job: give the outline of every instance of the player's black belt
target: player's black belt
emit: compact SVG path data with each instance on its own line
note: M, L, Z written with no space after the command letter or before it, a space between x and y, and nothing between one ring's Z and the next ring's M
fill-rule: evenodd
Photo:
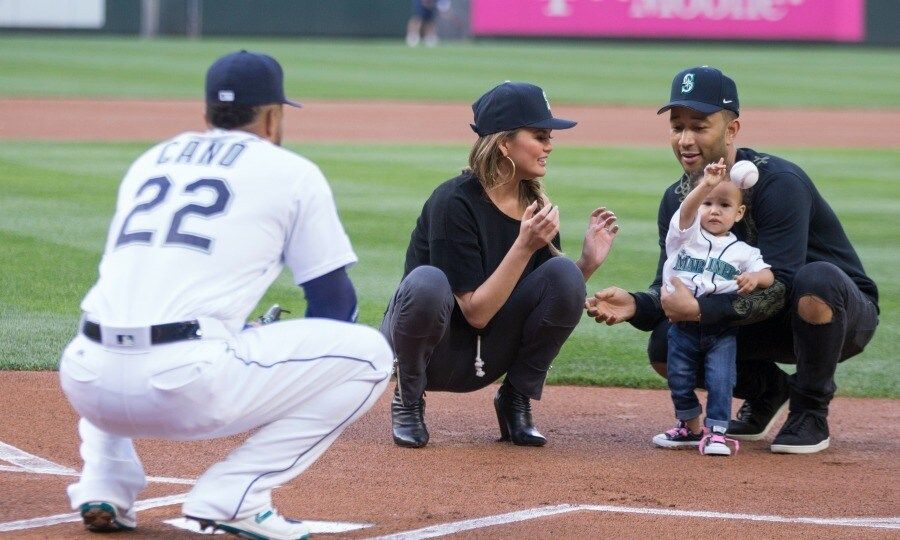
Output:
M170 343L187 340L200 339L200 324L195 320L191 321L187 321L154 325L150 327L150 340L153 345ZM101 332L101 328L99 324L87 320L83 322L82 330L83 334L90 339L98 343L102 343Z

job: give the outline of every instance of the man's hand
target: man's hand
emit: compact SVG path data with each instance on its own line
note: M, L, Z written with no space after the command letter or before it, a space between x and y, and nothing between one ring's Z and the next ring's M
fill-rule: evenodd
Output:
M670 282L675 292L669 292L666 286L661 287L661 305L667 317L670 322L698 321L700 317L700 310L698 301L684 283L678 277L671 277Z
M623 289L616 287L610 287L595 293L594 296L586 299L585 306L588 316L593 318L599 323L604 322L608 325L611 325L627 321L634 316L636 309L636 304L633 296Z

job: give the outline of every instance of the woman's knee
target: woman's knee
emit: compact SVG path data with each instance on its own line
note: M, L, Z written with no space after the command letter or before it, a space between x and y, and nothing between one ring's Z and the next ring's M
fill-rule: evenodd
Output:
M543 276L555 290L553 297L558 299L566 313L575 314L577 323L582 313L586 294L585 284L583 275L574 262L565 257L560 256L550 259L541 266Z
M421 266L412 270L401 283L398 298L399 306L404 313L414 313L423 317L429 313L444 312L448 313L452 310L454 301L451 287L447 278L443 271L433 266Z

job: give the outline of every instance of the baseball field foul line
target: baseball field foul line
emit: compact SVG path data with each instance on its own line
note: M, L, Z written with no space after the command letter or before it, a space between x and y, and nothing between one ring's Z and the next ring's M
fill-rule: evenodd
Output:
M82 519L80 513L69 513L50 516L22 520L4 523L0 523L0 532L7 532L19 530L43 527L72 522L80 522ZM135 511L139 511L164 506L182 503L188 494L179 494L168 496L148 499L135 502L134 507Z
M628 507L609 505L580 505L562 504L455 522L438 525L379 537L372 540L416 540L443 536L471 530L529 520L554 515L578 511L584 511L656 515L668 517L678 517L724 519L740 521L753 521L777 523L809 524L813 525L858 527L900 530L900 517L874 518L833 518L793 517L705 511L693 511L651 508Z
M5 461L12 464L12 466L0 465L0 472L11 472L45 474L76 477L82 474L77 471L31 454L11 445L0 441L0 461ZM188 485L192 485L197 482L192 479L152 476L147 478L148 482Z
M0 461L5 461L19 468L29 472L55 474L67 475L78 474L75 470L55 463L31 454L8 444L0 442Z

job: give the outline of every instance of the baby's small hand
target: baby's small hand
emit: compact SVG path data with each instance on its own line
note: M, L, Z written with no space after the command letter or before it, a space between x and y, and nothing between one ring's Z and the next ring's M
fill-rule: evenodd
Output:
M737 292L742 295L746 295L752 292L757 288L759 281L758 277L753 273L743 273L736 276L735 280L739 288Z
M703 182L710 187L714 187L723 181L725 181L727 177L727 170L723 157L717 162L708 164L704 169L704 173Z

